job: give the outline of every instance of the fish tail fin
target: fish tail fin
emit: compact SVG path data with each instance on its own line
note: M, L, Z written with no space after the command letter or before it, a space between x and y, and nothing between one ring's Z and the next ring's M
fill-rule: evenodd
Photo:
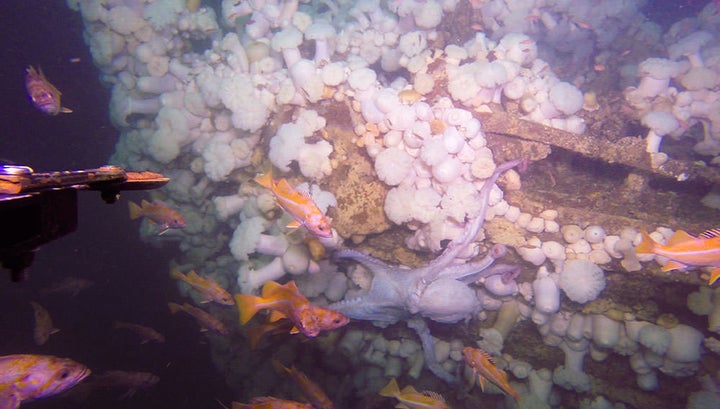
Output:
M240 322L242 326L252 319L259 310L259 305L262 298L251 295L243 294L235 294L235 299L240 316Z
M143 211L141 207L137 204L131 201L129 201L128 207L129 205L130 219L133 220L137 219L143 216Z
M641 231L642 239L641 243L636 247L636 253L652 253L655 248L657 244L647 232L646 230L642 229Z
M713 285L720 277L720 267L716 267L712 269L710 273L709 285Z
M174 314L182 310L182 306L176 303L170 302L169 301L168 306L169 308L171 313Z
M378 393L382 396L389 397L395 397L400 391L399 387L395 378L391 378L390 382Z
M263 298L269 298L273 296L286 289L286 286L280 284L274 281L268 281L263 284L263 286L261 290L261 294Z
M271 189L272 187L272 172L270 169L269 171L261 175L258 176L253 180L257 183L267 189Z
M187 277L182 272L177 269L173 268L170 273L171 278L179 280L185 280Z

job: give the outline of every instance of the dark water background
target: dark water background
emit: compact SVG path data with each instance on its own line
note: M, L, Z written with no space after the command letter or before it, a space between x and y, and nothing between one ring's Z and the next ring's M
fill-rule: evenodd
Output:
M210 362L209 345L191 318L169 315L167 302L182 300L168 273L168 262L176 250L173 243L157 249L138 240L138 223L128 220L127 200L141 200L143 193L127 193L114 205L104 204L97 193L82 191L79 195L79 226L77 231L38 250L27 283L11 283L5 274L0 275L0 354L35 353L68 357L83 363L96 373L108 370L150 371L160 376L160 383L148 392L140 391L132 399L120 400L121 391L94 392L84 402L50 399L22 406L30 408L219 408L216 398L227 403L232 397L223 379ZM96 69L82 37L82 21L79 13L71 11L62 0L5 0L0 3L0 159L30 166L39 171L91 168L105 165L113 150L118 133L109 123L107 111L109 91L101 86ZM28 100L24 86L25 68L31 64L42 68L49 80L63 92L62 104L74 110L71 114L48 116L35 109ZM35 300L48 309L59 331L42 347L33 343L33 311L29 300ZM131 333L111 329L114 320L140 323L154 327L167 337L166 343L140 345ZM65 294L40 295L39 290L69 275L92 280L95 284L75 297Z
M222 376L212 366L207 342L191 319L169 316L166 303L181 299L174 284L167 275L167 262L173 256L174 245L155 248L138 241L138 224L127 220L127 199L140 200L142 193L124 194L119 204L105 205L95 193L83 192L80 196L79 227L77 232L45 246L37 253L29 282L11 283L0 275L0 355L19 353L39 353L70 357L87 365L96 373L116 369L154 372L162 379L155 388L127 400L117 399L121 392L97 392L83 402L52 399L29 404L28 408L218 408L215 398L227 402L233 397ZM100 85L97 71L82 38L82 22L79 14L68 9L63 0L3 0L0 4L0 159L30 165L38 171L89 168L105 165L112 152L118 133L108 122L107 107L110 93ZM42 67L48 79L63 92L63 104L76 112L51 118L38 111L28 102L23 83L25 68L30 64ZM659 0L647 4L643 12L666 29L679 18L696 14L707 2ZM61 332L52 336L47 345L36 347L32 338L33 315L29 300L37 301L48 309ZM166 343L140 345L129 334L111 329L114 320L142 323L156 328L167 337ZM94 281L95 285L74 297L62 294L42 296L37 291L66 276L76 276Z

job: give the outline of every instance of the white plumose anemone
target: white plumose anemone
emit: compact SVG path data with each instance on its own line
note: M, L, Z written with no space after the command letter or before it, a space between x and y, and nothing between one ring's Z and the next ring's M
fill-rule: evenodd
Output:
M603 271L595 264L587 260L576 259L568 261L560 273L558 283L560 287L571 300L582 304L595 299L605 287L605 279Z

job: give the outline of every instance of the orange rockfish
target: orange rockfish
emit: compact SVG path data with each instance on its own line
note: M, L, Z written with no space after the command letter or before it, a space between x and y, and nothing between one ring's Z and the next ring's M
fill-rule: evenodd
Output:
M314 409L333 409L334 407L332 402L320 386L311 380L302 372L293 367L289 369L276 360L271 361L276 369L276 370L287 373L295 382L299 387L303 395L310 403Z
M702 233L699 237L694 237L682 230L677 230L673 236L669 239L667 245L662 245L653 240L645 230L641 231L642 241L636 248L636 253L653 253L668 258L668 262L662 267L662 271L667 271L685 268L689 266L709 266L713 267L710 273L709 285L713 284L720 276L720 229L713 229Z
M141 217L146 217L150 223L158 224L158 236L170 229L178 229L186 226L186 222L183 216L178 212L160 200L156 200L152 202L142 200L140 206L131 201L129 202L130 218L134 220Z
M313 409L313 406L310 404L280 399L272 397L256 397L251 400L251 403L245 404L244 403L232 402L232 409Z
M38 109L50 115L56 115L59 113L69 113L73 112L71 109L61 106L61 92L46 79L41 69L36 70L30 65L26 70L25 86L28 94L34 106Z
M115 321L113 325L113 329L126 329L138 335L141 339L141 345L149 342L164 343L165 339L164 335L163 335L153 328L138 324L125 322Z
M381 396L397 398L400 403L395 406L399 408L422 409L450 409L442 396L435 392L429 391L418 392L411 386L406 386L401 391L394 377L389 382L379 393Z
M171 272L171 277L185 282L203 295L203 299L202 303L213 301L223 305L235 305L234 301L231 295L214 280L215 279L200 276L193 270L189 271L186 275L177 270L173 269Z
M193 306L187 303L180 305L179 304L170 302L168 306L172 314L174 314L179 311L183 311L188 314L194 317L201 327L201 330L208 330L220 335L228 335L229 331L223 323L210 314L199 308Z
M485 380L489 380L505 393L511 395L517 402L520 398L519 394L509 385L506 372L496 367L491 357L484 351L480 349L469 347L465 347L462 351L465 361L472 369L474 375L477 374L481 388L484 392Z
M243 326L261 309L273 309L272 321L282 318L287 318L291 320L295 327L291 332L300 332L309 337L314 337L324 330L331 330L344 326L349 322L349 318L339 312L311 304L306 297L302 295L292 280L283 286L273 281L269 281L264 284L261 297L243 294L236 294L235 298L240 315L240 321Z
M290 186L286 179L276 180L272 178L272 173L269 172L254 179L257 183L271 191L276 199L277 204L292 216L295 220L286 226L290 228L296 228L303 226L312 233L318 237L329 238L333 236L330 220L320 210L314 201L307 192L300 191Z
M34 318L35 322L34 329L34 341L38 346L45 344L51 335L61 331L54 327L51 317L47 310L39 304L31 300L31 304L34 310Z
M73 387L87 377L92 372L83 365L69 359L43 355L16 354L0 357L0 409L17 409L21 403L51 396L61 393Z

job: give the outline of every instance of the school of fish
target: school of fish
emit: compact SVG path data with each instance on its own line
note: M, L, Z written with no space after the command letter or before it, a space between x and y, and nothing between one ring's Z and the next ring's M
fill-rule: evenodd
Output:
M212 278L201 276L192 270L186 273L172 268L169 277L186 283L201 296L200 304L215 303L224 306L237 306L240 324L245 325L262 310L269 310L266 322L253 325L245 331L253 349L265 334L300 333L312 339L324 331L332 331L348 324L350 319L339 312L311 303L299 290L293 281L282 284L273 281L265 282L259 296L248 294L231 294ZM0 357L0 409L16 409L23 403L56 395L75 387L91 374L90 369L72 360L48 355L17 354ZM638 254L655 254L666 259L661 271L680 270L695 267L709 267L709 285L713 285L720 277L720 229L710 229L695 237L680 229L664 244L658 243L643 229L641 233L642 241L635 249ZM316 239L333 237L331 221L319 208L308 193L292 187L286 179L273 179L272 170L256 177L254 181L271 192L277 205L294 219L286 227L292 229L303 227ZM273 358L272 363L278 372L288 375L297 385L308 403L299 402L267 396L255 397L248 403L232 402L232 409L334 409L333 403L320 386L294 367L287 367ZM477 348L463 347L462 356L484 392L488 381L519 403L521 397L511 386L506 372L497 367L489 353ZM35 108L49 115L74 112L61 104L61 93L45 76L42 70L29 66L26 70L25 84L28 96ZM181 213L161 200L143 201L139 204L129 201L130 220L144 218L155 227L159 236L171 229L182 229L188 224ZM150 372L107 371L84 383L86 390L117 388L125 390L123 397L131 397L137 390L150 388L159 382L159 378ZM412 409L445 409L449 407L442 395L432 391L419 392L409 385L401 389L393 377L378 395L398 400L396 407ZM202 331L210 331L219 336L228 336L231 331L223 322L208 311L187 303L168 302L170 313L184 312L195 319ZM33 338L38 346L46 345L51 334L58 333L48 311L36 301L31 301L35 319ZM149 342L164 343L166 338L152 327L115 320L113 328L133 332L143 344ZM87 280L68 278L63 281L40 291L43 295L64 292L74 295L93 284ZM603 71L606 67L596 64L595 71ZM323 247L317 254L324 255Z
M282 284L272 281L264 283L259 296L248 294L231 294L211 277L202 276L191 270L185 273L174 267L170 272L171 278L185 283L200 295L200 304L214 303L224 307L236 305L241 325L245 325L262 310L269 310L266 321L251 326L245 331L251 347L255 348L265 334L300 333L309 338L317 337L322 331L331 331L349 324L349 318L338 312L312 303L302 294L293 281ZM670 259L662 269L666 271L691 266L713 266L710 285L719 277L720 231L710 230L695 238L680 230L664 245L655 242L643 231L643 240L637 251L657 254ZM308 232L317 237L331 237L333 233L329 223L308 195L293 189L285 179L274 180L269 172L256 178L257 182L272 191L279 206L292 215L295 221L287 227L294 228L304 226ZM295 381L308 403L286 400L268 396L253 398L249 404L233 402L231 407L257 409L294 408L334 409L333 403L320 386L294 367L286 367L273 358L275 368ZM465 347L462 351L466 364L471 368L484 392L487 380L519 402L520 396L510 385L507 374L496 366L492 358L485 352L477 348ZM154 374L141 372L107 371L82 388L88 390L115 388L127 388L122 397L130 397L138 390L154 386L160 380ZM149 222L158 226L158 235L170 229L179 229L187 224L181 214L160 200L150 202L143 200L140 205L130 202L130 219L145 217ZM413 409L418 408L444 409L449 407L442 396L432 391L419 392L409 385L400 390L394 378L378 394L398 400L396 407ZM12 379L13 386L2 386L2 391L17 390L11 399L12 405L55 394L59 391L71 388L85 378L90 371L78 364L63 360L65 367L77 366L77 375L70 381L39 391ZM229 336L230 329L210 312L188 303L169 302L170 313L184 312L195 319L202 331L209 331L219 336ZM35 312L35 339L39 346L44 344L52 333L57 332L46 309L33 300L32 305ZM115 321L113 328L130 331L139 337L141 343L166 341L164 336L152 328L139 324ZM37 376L45 376L52 379L48 368L60 365L49 362L60 358L19 355L21 362L47 361L44 367L29 365L21 367ZM74 291L87 285L62 284ZM13 408L18 406L0 406L0 409Z

